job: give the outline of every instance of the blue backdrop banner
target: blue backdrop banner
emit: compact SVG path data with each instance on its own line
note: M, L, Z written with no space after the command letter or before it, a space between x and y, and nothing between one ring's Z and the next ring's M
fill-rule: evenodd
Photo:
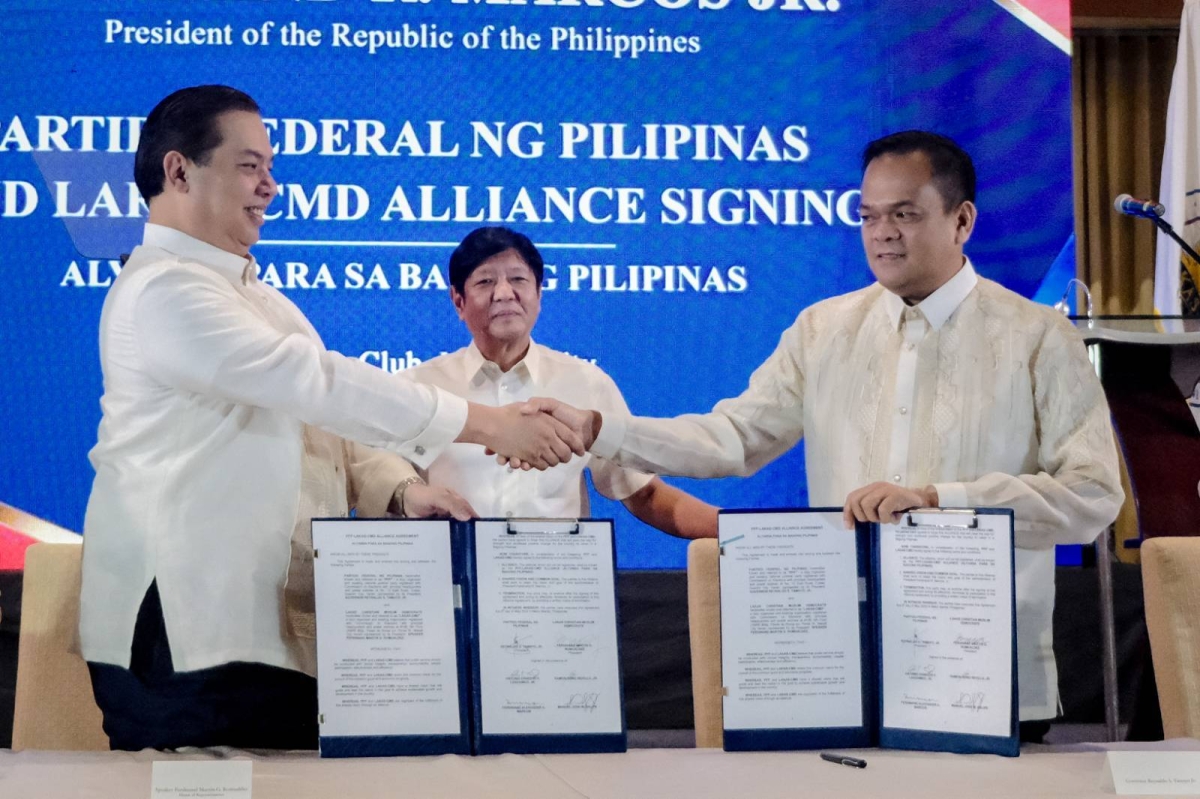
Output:
M105 291L140 236L146 212L131 179L140 122L159 99L181 86L220 82L246 90L261 104L277 152L275 173L281 185L255 252L263 279L284 290L307 314L331 348L394 372L469 342L449 300L446 263L453 246L477 225L506 224L531 236L548 264L537 341L597 362L616 380L635 414L666 415L702 410L738 391L803 306L870 282L859 239L857 208L861 149L870 138L916 126L952 135L975 157L980 179L980 222L968 250L980 273L1033 296L1072 232L1069 44L1044 2L866 0L180 0L171 3L8 0L0 17L0 241L0 325L2 452L0 499L80 530L92 473L85 454L95 441L101 390L96 331ZM796 450L750 479L676 483L718 505L740 507L806 505L803 454ZM620 567L681 567L684 547L593 495L593 515L617 518Z

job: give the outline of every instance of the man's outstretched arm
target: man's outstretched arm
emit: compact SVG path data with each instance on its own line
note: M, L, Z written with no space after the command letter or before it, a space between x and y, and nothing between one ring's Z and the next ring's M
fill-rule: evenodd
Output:
M794 446L804 433L804 339L815 335L804 313L783 334L773 354L752 373L748 386L739 396L721 401L707 414L687 414L671 418L648 418L613 412L580 411L553 399L536 398L526 405L548 412L572 428L594 455L634 469L650 473L703 478L752 474Z
M656 478L634 494L623 500L625 508L643 522L676 537L687 539L710 538L717 537L718 508Z

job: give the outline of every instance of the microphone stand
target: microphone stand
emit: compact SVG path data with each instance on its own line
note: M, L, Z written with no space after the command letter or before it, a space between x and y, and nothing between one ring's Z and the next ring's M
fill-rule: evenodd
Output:
M1178 235L1170 224L1156 214L1150 214L1146 217L1151 219L1157 227L1175 241L1182 249L1189 256L1200 266L1200 254Z

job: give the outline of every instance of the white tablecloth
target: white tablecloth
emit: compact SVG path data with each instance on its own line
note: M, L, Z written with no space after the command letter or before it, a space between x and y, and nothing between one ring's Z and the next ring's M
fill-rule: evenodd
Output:
M559 755L321 760L313 753L258 753L235 750L208 750L185 753L48 752L0 750L0 798L9 799L149 799L152 761L159 759L251 758L254 762L253 799L367 799L401 797L416 799L466 799L476 797L512 797L516 799L631 799L650 797L767 799L805 797L937 797L972 799L980 797L1107 797L1114 793L1105 783L1105 748L1200 751L1200 741L1180 740L1153 744L1108 744L1026 748L1019 758L866 750L853 751L868 761L867 769L857 769L821 761L816 752L732 753L708 749L653 749L613 755Z

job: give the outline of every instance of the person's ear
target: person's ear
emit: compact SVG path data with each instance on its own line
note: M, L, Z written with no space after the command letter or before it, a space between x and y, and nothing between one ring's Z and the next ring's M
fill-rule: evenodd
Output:
M451 285L450 288L450 292L453 304L456 310L458 316L462 321L464 312L466 298L463 294L459 292L455 286Z
M163 158L164 184L164 189L169 187L180 193L188 193L187 173L190 162L186 157L177 151L171 150Z
M977 209L974 203L970 201L964 201L959 207L956 212L956 224L955 243L960 246L965 244L971 236L977 219Z

